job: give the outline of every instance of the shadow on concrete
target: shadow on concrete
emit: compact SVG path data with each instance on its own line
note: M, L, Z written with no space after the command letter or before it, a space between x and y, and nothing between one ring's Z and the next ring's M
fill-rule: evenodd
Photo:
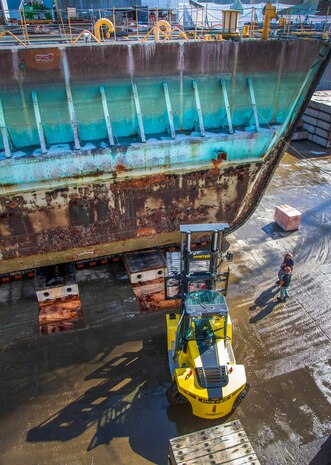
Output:
M116 447L112 441L118 438L128 438L131 450L152 463L166 464L169 445L169 439L226 422L230 416L215 421L193 417L190 404L176 407L169 407L166 391L170 384L170 376L165 348L166 347L165 334L154 335L150 337L146 336L140 340L125 341L121 337L114 351L114 343L107 347L95 357L94 364L101 364L97 369L86 375L78 385L84 393L69 403L46 420L30 429L27 434L27 443L39 443L42 448L51 442L62 442L67 444L71 451L78 448L90 453L102 446L110 446L106 453L112 463L114 451ZM122 463L132 463L132 457L127 458L124 454ZM84 390L84 385L88 385L88 389ZM162 434L160 434L160 425L162 425Z
M323 443L320 449L313 459L309 462L309 465L330 465L331 463L331 436L329 436L327 440Z
M293 235L298 234L298 230L290 231L285 231L275 222L271 222L261 228L264 233L274 240L282 238L286 238Z
M260 308L261 310L255 315L249 319L249 323L253 324L267 316L268 316L279 303L278 301L274 300L270 301L270 299L275 299L277 290L277 285L275 284L261 293L255 300L253 305L249 309L250 311L254 311Z
M330 149L326 148L308 140L302 141L291 141L291 145L287 145L286 150L289 154L296 158L300 160L304 159L308 159L321 158L330 156Z
M277 291L277 284L275 283L274 285L265 290L254 300L254 304L250 307L249 308L250 311L253 311L264 306L268 303L271 298L274 298Z
M168 442L170 438L176 436L174 425L165 423L167 405L166 390L170 382L170 376L165 369L166 360L161 360L159 351L164 353L165 339L152 337L140 341L141 350L124 351L119 355L110 358L108 350L97 359L96 364L106 358L107 362L84 378L84 383L92 386L79 397L67 405L45 421L29 430L27 436L27 441L31 443L45 443L53 441L68 442L83 435L78 444L89 452L101 445L109 445L114 438L128 438L133 451L154 463L166 463L166 456L168 449ZM91 436L86 442L86 433L89 429ZM161 423L163 430L160 436L158 429ZM169 431L164 431L165 426ZM158 345L159 349L155 350Z
M192 411L191 405L189 403L179 406L168 406L167 411L167 416L169 421L175 423L177 432L176 436L180 436L192 433L194 431L202 430L208 428L217 426L230 421L234 413L234 410L224 417L217 419L210 420L193 416ZM192 428L192 421L194 424L194 428Z
M279 302L275 301L271 302L269 302L267 306L263 309L256 315L254 317L250 318L249 323L252 324L253 324L264 318L270 314L271 314L274 309L278 304L279 306Z

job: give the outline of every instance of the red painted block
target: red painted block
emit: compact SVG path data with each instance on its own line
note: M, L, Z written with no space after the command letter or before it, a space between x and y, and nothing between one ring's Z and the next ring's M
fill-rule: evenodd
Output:
M61 332L71 330L76 330L84 327L84 319L82 318L78 318L80 319L75 319L63 320L51 322L44 324L40 324L40 334L43 335L48 335L57 332Z

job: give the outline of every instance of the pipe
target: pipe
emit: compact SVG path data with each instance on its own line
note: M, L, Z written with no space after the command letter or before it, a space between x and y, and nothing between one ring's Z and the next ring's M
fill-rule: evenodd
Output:
M103 45L99 39L88 30L83 30L77 37L72 44L74 46L82 36L86 34L90 35L95 41L101 45Z
M9 34L11 36L16 40L22 45L25 47L27 47L27 44L23 42L15 35L10 31L9 30L5 30L1 32L0 33L0 39L7 34Z
M160 37L160 32L165 36L165 40L168 39L168 35L171 34L171 27L168 21L162 20L158 21L157 20L156 26L155 24L154 31L155 41L158 42Z
M100 32L101 26L105 26L104 25L108 27L108 32L106 33L106 37L109 38L111 33L114 32L115 29L113 24L109 19L105 18L101 18L95 23L94 28L94 34L97 39L100 40Z
M274 18L276 18L276 7L274 6L269 2L268 2L265 7L264 21L262 33L262 40L268 40L269 36L270 28L270 20Z

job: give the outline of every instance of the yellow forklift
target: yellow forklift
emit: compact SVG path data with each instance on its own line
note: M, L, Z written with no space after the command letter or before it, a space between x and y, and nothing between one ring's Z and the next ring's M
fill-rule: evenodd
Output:
M178 405L190 402L194 416L210 419L216 419L227 415L233 411L247 394L249 386L246 381L245 366L236 363L232 347L232 324L224 294L226 294L229 273L219 272L219 267L224 259L231 261L232 255L229 251L226 255L226 242L224 233L228 230L228 224L214 224L180 225L181 240L180 271L176 274L165 278L166 297L169 293L169 286L176 282L178 287L178 295L182 300L181 314L173 313L166 316L168 354L172 383L166 394L171 405ZM192 250L192 234L211 238L209 250ZM217 289L218 281L226 281L222 290Z

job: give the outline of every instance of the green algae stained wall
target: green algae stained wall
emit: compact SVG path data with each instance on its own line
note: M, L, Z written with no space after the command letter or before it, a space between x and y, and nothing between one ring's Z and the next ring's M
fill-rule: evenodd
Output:
M163 87L163 82L167 82L172 109L175 131L200 131L198 115L192 81L197 82L205 130L227 131L228 125L220 77L210 76L191 76L181 80L174 78L144 79L136 81L144 129L146 136L159 135L167 136L170 132L168 115ZM299 90L305 76L301 74L285 76L277 88L277 75L260 75L252 77L260 124L282 124ZM29 87L19 92L10 91L1 95L7 129L13 145L13 149L26 149L33 146L39 147L39 141L31 93L35 88ZM38 86L37 91L40 113L47 144L73 143L73 133L70 121L65 85ZM80 140L86 142L106 139L107 133L99 85L91 84L72 85L73 101ZM126 80L104 82L106 96L114 138L133 137L140 133L135 103L130 82ZM248 87L248 76L239 76L235 81L231 78L225 78L226 85L234 127L243 128L254 125L254 120L251 99Z
M167 82L172 110L175 132L187 134L200 131L200 122L192 81L197 83L205 131L228 133L228 121L220 80L224 78L234 129L254 129L255 120L247 79L251 79L255 95L260 125L281 124L288 120L289 109L298 109L315 74L311 69L316 62L322 62L324 43L319 40L272 40L267 42L257 41L244 41L237 43L226 41L211 43L197 42L181 43L177 42L144 44L116 44L104 46L87 46L0 51L0 96L2 101L7 132L12 151L32 152L40 146L31 93L35 91L38 97L42 126L47 148L55 144L73 144L74 138L73 123L70 119L67 94L69 86L72 92L74 112L81 144L94 141L107 143L107 132L99 85L104 86L115 143L126 146L133 142L139 142L141 131L131 84L136 83L140 103L143 129L147 139L170 137L170 127L163 86ZM309 77L305 90L301 87L308 73ZM255 152L254 157L260 157L264 152Z

